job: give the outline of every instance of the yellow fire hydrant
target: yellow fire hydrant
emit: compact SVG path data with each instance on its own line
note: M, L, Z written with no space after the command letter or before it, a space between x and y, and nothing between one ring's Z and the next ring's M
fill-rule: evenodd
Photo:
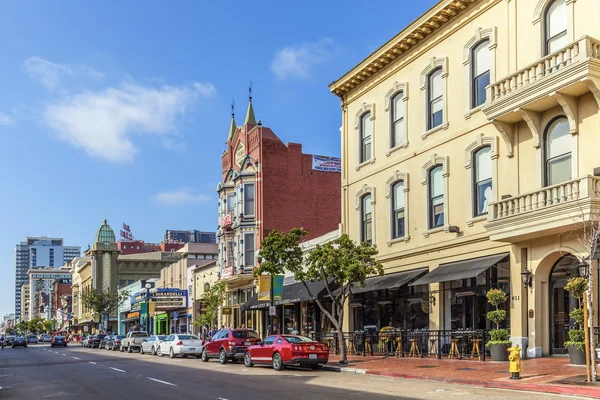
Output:
M515 380L521 379L520 375L521 371L521 357L520 355L521 349L518 345L507 349L510 354L509 355L510 367L509 371L511 374L511 379L517 379Z

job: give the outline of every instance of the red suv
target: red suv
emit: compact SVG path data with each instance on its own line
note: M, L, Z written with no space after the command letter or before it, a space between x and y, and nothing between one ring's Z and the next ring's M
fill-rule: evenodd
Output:
M255 331L248 329L223 329L215 333L211 340L205 343L202 355L202 360L207 363L210 358L218 358L221 364L226 364L229 360L234 361L238 359L242 359L247 348L260 342L260 337Z

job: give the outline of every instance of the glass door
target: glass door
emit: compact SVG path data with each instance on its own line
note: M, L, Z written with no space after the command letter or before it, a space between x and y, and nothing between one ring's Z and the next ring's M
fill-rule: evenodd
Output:
M578 276L578 272L577 268L579 261L571 255L567 255L558 260L552 270L550 277L550 300L551 348L552 354L568 354L564 344L568 339L568 332L574 324L570 317L570 312L577 307L577 299L569 294L564 288L569 278Z

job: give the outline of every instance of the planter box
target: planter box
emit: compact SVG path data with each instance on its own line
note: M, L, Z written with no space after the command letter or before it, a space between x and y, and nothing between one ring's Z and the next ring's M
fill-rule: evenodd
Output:
M507 350L510 346L510 344L494 344L489 346L490 350L491 357L493 361L505 362L508 361L508 357L509 355Z
M577 346L569 346L568 348L568 352L570 360L570 364L575 365L585 365L586 363L586 358L585 351L581 349Z

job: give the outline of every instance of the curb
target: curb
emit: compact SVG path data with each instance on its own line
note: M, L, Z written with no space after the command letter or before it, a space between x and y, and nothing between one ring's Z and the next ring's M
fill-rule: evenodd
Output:
M394 378L436 382L465 385L494 389L500 389L524 391L575 396L600 399L600 390L592 388L582 387L576 387L547 384L538 384L516 383L497 381L487 381L463 379L448 379L436 377L424 376L400 373L388 373L354 368L329 366L325 365L321 370L331 372L355 374L381 376Z

